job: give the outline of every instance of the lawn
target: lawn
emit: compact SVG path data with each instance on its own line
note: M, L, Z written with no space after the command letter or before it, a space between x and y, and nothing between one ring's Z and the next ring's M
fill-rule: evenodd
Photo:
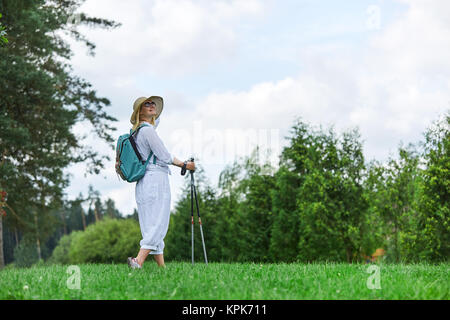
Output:
M208 266L198 263L193 266L186 262L168 262L166 269L159 269L153 261L149 261L142 270L130 270L126 264L87 264L79 265L79 280L77 284L77 272L70 271L69 266L55 265L26 268L7 267L0 271L0 299L156 299L160 300L181 299L237 299L241 300L274 299L365 299L450 299L450 264L379 264L380 289L368 289L368 280L373 274L367 272L370 265L355 264L318 263L314 264L269 264L209 263Z

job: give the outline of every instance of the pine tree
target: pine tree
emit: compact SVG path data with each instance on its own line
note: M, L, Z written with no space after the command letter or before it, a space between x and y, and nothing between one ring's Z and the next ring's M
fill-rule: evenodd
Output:
M305 162L308 148L311 142L310 127L299 118L298 118L291 129L290 145L284 148L281 154L279 168L275 175L275 184L272 193L272 209L274 217L272 226L269 253L273 261L282 261L291 262L297 259L298 254L299 230L300 217L298 213L296 201L298 191L304 180L306 172Z
M99 154L94 147L88 148L82 145L83 139L74 135L71 130L75 124L81 121L89 121L95 133L113 148L113 138L111 134L115 129L109 124L117 120L107 114L103 109L111 104L108 99L99 97L88 82L72 74L72 70L69 61L72 54L70 47L59 34L62 32L85 44L93 55L95 45L89 41L69 23L74 11L84 2L79 0L38 0L34 1L18 0L1 0L0 5L0 12L6 13L4 22L8 29L9 44L0 47L0 186L8 192L10 205L25 222L15 224L25 233L35 233L37 242L43 242L48 233L41 234L42 230L46 230L53 207L62 205L63 190L69 184L69 177L62 172L68 166L75 163L86 163L89 173L99 173L100 169L104 168L103 161L109 159L108 155ZM80 25L110 28L118 26L115 22L80 14Z
M239 261L267 262L271 260L269 255L271 231L273 223L272 204L272 192L274 188L275 182L273 174L273 170L266 158L264 163L260 163L260 148L256 147L250 156L243 158L243 167L245 174L239 185L239 191L244 195L244 199L238 205L238 214L241 219L241 223L237 225L240 235Z

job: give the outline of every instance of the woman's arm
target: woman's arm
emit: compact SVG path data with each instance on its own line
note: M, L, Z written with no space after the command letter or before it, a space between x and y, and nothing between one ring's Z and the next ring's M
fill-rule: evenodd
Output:
M184 162L183 162L178 159L174 157L173 160L172 164L176 166L181 167L184 165ZM188 161L186 166L187 170L191 170L194 171L195 169L195 163L190 161Z

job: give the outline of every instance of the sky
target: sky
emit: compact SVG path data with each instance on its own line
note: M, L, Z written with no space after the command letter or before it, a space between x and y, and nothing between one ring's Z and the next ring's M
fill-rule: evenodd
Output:
M164 97L164 106L157 132L170 153L182 161L193 155L213 187L217 186L219 173L235 159L249 154L256 145L260 145L262 157L276 167L283 147L287 145L290 129L298 117L314 127L333 128L337 134L357 128L360 132L366 160L386 161L389 156L396 157L399 146L422 141L424 131L450 108L450 2L446 0L356 0L348 1L276 0L88 0L73 14L72 24L96 45L95 56L88 56L86 46L70 40L74 54L71 60L74 73L90 82L100 96L112 101L106 112L116 118L117 137L129 131L133 103L137 97L156 95ZM72 129L76 135L89 134L84 143L113 158L98 175L85 175L85 164L70 166L65 172L71 175L71 184L66 190L68 199L75 199L80 192L86 196L89 184L99 191L103 200L111 198L124 215L131 214L135 208L135 185L119 180L114 170L114 151L90 133L92 128L86 123L79 123ZM122 23L119 28L107 30L76 25L76 15L81 12ZM170 166L172 173L169 177L171 188L173 209L187 176L180 176L180 167Z

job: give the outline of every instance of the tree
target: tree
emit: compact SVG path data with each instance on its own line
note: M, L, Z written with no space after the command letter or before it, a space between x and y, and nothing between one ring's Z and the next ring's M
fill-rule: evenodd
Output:
M243 178L245 174L243 166L239 161L234 161L232 165L227 165L222 171L219 176L218 186L217 207L215 212L213 232L216 255L221 261L237 261L238 257L242 257L241 248L243 247L242 242L243 241L240 227L243 223L239 208L239 204L244 198L240 188L240 182Z
M368 207L363 219L361 227L361 233L364 234L361 245L361 254L364 260L371 260L371 254L378 248L384 248L386 244L385 237L385 225L381 208L383 208L385 203L383 192L384 188L384 180L383 176L385 168L378 160L371 160L366 167L365 178L363 183L364 187L364 192L363 196L368 203Z
M325 261L338 261L357 262L367 258L378 248L386 248L387 257L394 261L415 261L419 260L438 261L448 259L450 238L448 203L449 177L449 115L445 122L441 122L427 131L425 148L421 157L414 144L399 147L397 159L390 158L385 164L374 160L365 165L358 128L348 131L337 136L332 127L328 130L314 130L307 124L299 120L294 125L290 144L283 149L278 170L273 174L266 174L264 167L259 165L256 153L226 166L219 176L218 192L208 187L200 188L199 197L200 212L205 213L207 218L206 241L210 261ZM188 179L171 220L166 244L169 259L190 260L190 191ZM201 239L196 231L196 259L202 259Z
M308 157L306 163L307 172L304 182L300 188L298 194L297 202L300 219L299 259L308 261L315 260L328 260L354 262L360 260L362 237L361 228L368 205L363 196L363 173L365 169L364 158L358 128L344 133L337 139L332 126L326 134L321 130L315 134L315 138L308 152Z
M279 168L275 175L275 185L272 194L273 226L272 226L269 252L272 260L291 262L297 259L298 251L300 217L297 208L296 201L299 188L304 182L306 171L306 157L309 146L312 140L311 130L308 124L304 123L301 119L297 119L291 129L290 145L284 148L281 154Z
M4 261L3 242L3 216L7 215L6 214L6 210L5 212L4 207L6 206L5 199L7 194L4 190L0 190L0 268L1 268L5 265Z
M271 191L274 189L275 181L273 174L274 170L266 159L265 164L260 164L259 147L256 147L250 156L244 158L242 162L245 175L240 181L239 186L239 192L244 196L237 209L237 214L240 219L240 223L235 225L240 235L239 248L236 249L239 254L237 258L240 261L256 261L267 262L271 260L269 254L271 229L273 224L272 203Z
M100 221L102 216L101 212L101 208L100 195L99 191L95 190L94 190L92 185L89 185L88 195L89 205L89 213L93 213L96 222ZM91 209L91 207L94 203L93 209ZM89 222L93 222L91 219Z
M418 218L417 233L415 244L416 249L419 254L420 258L432 261L437 261L448 260L450 256L450 207L449 209L450 189L450 110L442 119L434 122L425 133L425 142L421 143L423 147L423 156L426 168L423 172L423 182L420 187L420 194L419 209L421 214Z
M349 132L344 132L341 138L337 138L332 127L326 132L321 128L317 130L313 130L299 118L293 126L293 134L290 140L290 145L283 150L273 199L275 216L272 234L271 253L275 258L291 261L297 259L304 261L329 260L350 262L359 259L363 234L361 234L363 215L367 208L367 203L363 196L363 173L365 169L361 143L359 141L359 134L357 129Z
M302 177L296 173L289 170L285 165L281 165L275 175L274 187L271 193L272 201L272 206L273 222L271 232L269 252L272 261L281 261L292 262L296 260L298 254L299 226L300 220L296 206L296 201L297 193L301 183Z
M420 173L418 167L419 158L412 144L407 148L399 147L399 160L393 159L389 159L386 165L380 167L383 173L379 176L378 185L378 192L376 196L379 200L376 205L385 224L384 228L387 250L387 256L397 263L401 258L401 243L408 232L412 219L417 215L414 206L417 181Z
M1 22L0 25L0 45L1 43L5 44L8 43L8 39L6 37L6 32L5 27L1 25ZM2 15L0 12L0 17L1 19Z
M63 191L69 182L69 177L62 172L69 164L82 163L87 164L87 172L98 174L109 157L98 153L94 148L89 148L81 145L85 137L77 137L71 130L76 123L86 121L90 123L95 134L106 142L113 149L113 140L111 133L116 129L109 124L117 119L108 115L103 109L111 104L108 99L99 97L88 82L72 74L72 69L68 62L72 53L70 47L63 39L60 33L64 33L86 44L92 55L95 47L69 23L74 11L85 1L77 0L38 0L34 1L18 0L1 0L0 11L6 12L5 23L8 27L9 45L0 47L0 139L0 186L9 193L9 203L26 223L16 223L22 231L36 233L36 242L41 242L39 231L46 228L47 218L55 207L61 206ZM114 22L80 14L80 24L95 27L113 28L119 25Z
M105 203L105 210L104 215L108 216L110 218L115 219L122 218L122 215L119 210L115 207L115 203L114 200L110 199L107 199Z
M168 232L165 240L165 254L168 259L191 261L191 201L190 174L187 170L185 183L182 189L182 194L175 206L175 210L171 213ZM215 191L210 187L209 182L205 177L203 168L197 162L195 174L195 183L200 214L202 220L205 224L204 233L204 238L208 256L208 260L212 261L216 260L217 250L215 239L215 219L217 215L214 204L215 200ZM194 252L196 261L203 260L203 251L196 209L195 198L193 208L194 212L194 232L195 242Z
M6 204L4 199L6 196L6 192L0 188L1 195L0 216L0 267L1 269L4 265L3 241L3 216L6 216L6 211L2 208L6 207ZM6 35L5 27L0 23L0 44L4 44L8 43L8 39L5 37ZM1 19L2 15L0 12L0 17ZM0 186L1 188L1 183Z

